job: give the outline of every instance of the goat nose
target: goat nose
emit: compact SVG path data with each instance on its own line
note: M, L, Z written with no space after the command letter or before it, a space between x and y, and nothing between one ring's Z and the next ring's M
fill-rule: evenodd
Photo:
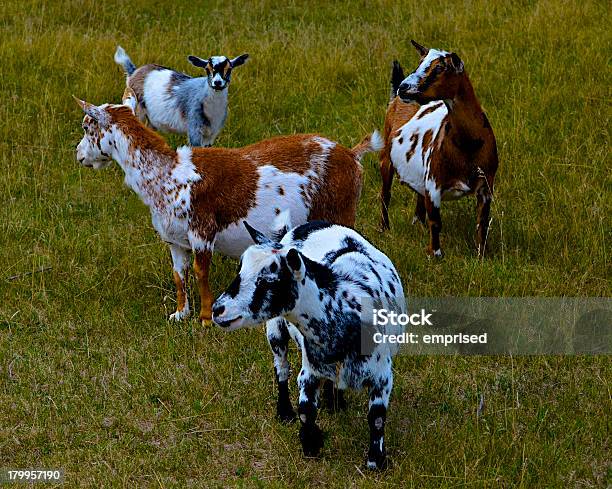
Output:
M213 311L212 309L213 316L218 317L222 315L225 310L225 306L223 305L216 305L216 303L213 307Z

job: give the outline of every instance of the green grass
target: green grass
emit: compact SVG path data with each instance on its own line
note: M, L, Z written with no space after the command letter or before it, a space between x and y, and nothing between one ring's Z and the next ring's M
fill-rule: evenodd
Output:
M611 21L607 2L565 1L368 2L292 2L284 8L272 1L207 4L177 0L161 6L142 2L4 2L0 7L0 135L2 174L0 257L0 466L64 467L68 486L238 487L282 486L501 487L609 487L612 483L610 459L610 411L612 371L609 357L399 357L395 364L395 382L386 437L393 467L380 475L363 470L367 431L365 393L351 393L349 414L319 416L328 437L319 461L301 457L296 425L284 426L274 420L275 391L270 354L262 328L228 334L190 322L169 325L165 319L175 306L169 254L153 231L147 210L123 184L119 167L97 172L79 167L74 156L82 116L70 94L98 103L120 100L125 80L112 60L115 44L121 43L137 64L156 62L194 73L185 56L250 52L251 61L235 72L230 95L230 117L217 145L239 146L277 134L316 131L350 146L384 121L391 59L399 58L406 67L414 67L417 57L408 39L460 53L496 133L500 156L488 259L477 260L473 247L474 200L452 202L442 206L444 261L430 261L425 257L426 231L410 224L415 199L409 191L394 186L390 233L378 233L379 179L375 157L365 158L366 179L356 227L394 260L409 296L610 296L611 181L609 148ZM216 294L229 283L237 263L216 256L211 280ZM480 394L486 399L484 414L475 416ZM173 136L174 146L186 140Z

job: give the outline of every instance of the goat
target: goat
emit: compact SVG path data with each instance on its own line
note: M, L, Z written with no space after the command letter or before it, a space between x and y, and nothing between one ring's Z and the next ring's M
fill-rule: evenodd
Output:
M369 406L368 419L370 438L367 467L373 469L385 468L386 452L384 442L384 426L393 381L392 356L395 352L385 343L376 344L371 352L365 353L360 349L365 326L373 326L373 316L366 314L364 301L371 300L384 308L401 313L406 310L401 281L390 259L352 229L322 221L308 222L286 233L280 242L273 241L244 222L255 244L242 254L239 273L229 287L215 302L213 308L213 321L227 331L259 324L265 320L269 340L275 356L275 370L279 388L279 400L277 406L294 415L287 389L288 369L287 353L289 336L293 338L301 349L302 365L298 379L299 397L300 438L304 456L317 456L323 444L322 432L316 424L319 387L322 379L332 380L340 390L369 388Z
M426 48L412 41L421 58L417 70L405 78L400 63L394 60L391 81L391 100L386 113L384 132L385 147L380 153L382 229L389 229L388 209L393 178L396 171L401 181L417 193L416 208L413 222L419 221L425 225L426 217L430 232L430 242L427 248L427 254L442 257L439 234L442 226L440 214L441 201L475 194L477 199L476 242L479 257L484 255L488 232L490 207L493 196L494 180L498 165L498 159L495 136L486 115L479 104L463 63L457 54Z
M124 68L126 75L126 85L133 90L140 107L137 114L142 122L146 122L153 128L159 131L187 134L190 146L211 146L225 124L228 102L228 88L231 78L232 69L244 64L249 55L243 54L231 60L224 56L214 56L206 60L195 56L187 57L193 65L205 69L207 77L191 77L183 73L155 64L148 64L137 68L121 46L118 46L114 56L115 62Z
M298 224L315 219L324 219L350 226L354 225L356 209L362 186L362 167L359 160L365 153L380 150L383 141L376 131L351 150L321 136L300 134L269 139L238 149L179 147L176 151L170 148L162 137L142 124L133 113L134 99L130 91L124 95L127 105L108 105L97 106L76 99L85 114L82 125L85 133L77 148L77 160L85 167L104 168L115 160L125 172L125 184L135 191L150 209L153 225L160 237L170 245L177 295L177 310L169 317L179 321L190 314L186 286L191 251L195 254L194 268L198 283L201 301L200 321L211 319L212 296L208 281L209 269L213 250L238 258L250 243L249 235L239 223L246 218L268 233L272 233L275 219L283 211L289 211Z

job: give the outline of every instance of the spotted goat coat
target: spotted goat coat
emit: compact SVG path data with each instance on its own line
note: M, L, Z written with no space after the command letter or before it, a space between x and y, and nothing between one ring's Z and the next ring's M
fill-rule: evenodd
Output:
M122 48L118 45L114 58L116 63L122 67L126 74L126 84L134 92L138 105L136 113L141 120L158 131L187 134L190 146L211 146L224 126L228 110L228 88L231 78L232 69L244 64L249 54L244 54L233 59L222 56L214 56L206 60L192 55L188 59L193 65L204 69L207 75L203 77L191 77L183 73L155 64L148 64L137 68Z
M288 211L296 224L315 219L323 219L349 226L354 225L356 209L362 186L362 170L360 159L366 152L379 150L383 143L378 133L367 137L352 150L318 135L296 135L272 138L243 148L235 149L180 147L174 152L158 134L141 124L133 114L134 99L130 91L126 91L126 105L108 105L96 106L78 100L86 115L83 120L84 136L77 148L77 159L84 166L102 168L116 160L123 170L127 186L134 190L150 209L153 225L160 237L170 245L177 291L177 309L170 319L182 319L190 313L186 290L191 251L195 253L194 266L201 298L200 320L211 319L212 296L208 281L209 269L213 250L232 257L239 257L252 241L241 223L246 218L270 236L276 228L275 222L282 211Z
M275 371L279 387L277 413L284 421L295 417L288 392L289 365L287 355L289 337L293 338L301 350L302 366L298 379L300 395L298 411L301 424L300 437L304 455L316 456L322 446L322 434L316 423L320 382L324 379L332 380L340 390L368 388L370 393L368 420L370 431L370 441L367 462L368 468L383 468L385 464L384 426L392 383L392 351L387 344L375 344L373 351L361 351L361 333L374 320L365 308L366 302L400 313L405 311L403 289L397 272L389 259L354 230L316 220L300 226L286 233L280 242L273 242L260 232L245 224L257 244L247 249L242 257L239 273L224 294L217 299L213 307L213 321L228 331L266 321L267 334L274 356Z
M425 48L412 41L422 58L417 70L405 78L401 66L395 60L391 80L391 100L386 115L384 132L385 148L380 152L382 225L383 229L389 229L388 205L390 201L393 176L397 173L401 181L417 193L415 216L413 220L428 224L430 231L430 242L426 252L434 256L442 256L439 235L442 226L440 214L441 201L455 199L474 194L477 200L477 221L476 242L478 253L484 254L488 232L490 208L498 160L495 137L486 115L480 106L462 62L456 54Z

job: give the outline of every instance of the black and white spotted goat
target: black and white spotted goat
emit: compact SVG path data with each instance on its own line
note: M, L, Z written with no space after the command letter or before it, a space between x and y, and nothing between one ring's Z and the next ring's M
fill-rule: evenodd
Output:
M115 62L124 68L126 75L126 85L134 92L138 105L135 112L143 123L148 123L154 130L183 134L187 134L190 146L211 146L222 129L227 116L228 98L228 88L231 78L232 69L244 64L249 55L244 54L233 59L222 56L215 56L205 59L189 55L188 60L195 66L206 70L206 77L191 77L183 73L155 64L148 64L137 68L122 47L118 46L114 56Z
M386 309L400 313L406 311L401 281L390 259L352 229L320 221L312 221L285 233L280 242L274 242L244 222L255 243L242 254L239 275L213 305L213 321L227 331L266 322L267 335L274 355L275 371L279 387L277 414L286 420L295 417L288 392L289 365L287 355L289 337L293 338L301 349L302 367L298 378L299 396L300 439L305 456L317 456L323 444L322 432L316 424L319 388L323 379L330 379L340 390L370 388L368 421L370 430L370 440L367 462L368 469L383 468L386 464L384 429L388 404L392 386L392 350L389 344L375 344L373 350L364 354L361 350L361 333L374 321L370 314L362 314L362 305L368 301Z

